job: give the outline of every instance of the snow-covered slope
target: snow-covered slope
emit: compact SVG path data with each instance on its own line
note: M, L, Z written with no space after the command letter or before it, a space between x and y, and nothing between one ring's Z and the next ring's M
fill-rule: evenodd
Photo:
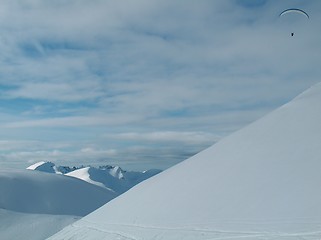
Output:
M321 98L321 84L318 84L285 105L261 119L224 139L206 150L142 183L50 238L51 239L85 239L164 239L168 240L177 239L255 239L264 240L321 239Z
M19 212L30 213L53 214L84 216L101 206L115 197L114 193L106 189L101 188L80 180L62 175L43 173L38 171L16 170L0 170L0 209L4 209Z
M27 213L23 213L11 211L0 209L0 240L19 240L23 239L28 240L41 240L45 239L50 236L62 229L66 226L82 218L77 216L63 215L34 214Z

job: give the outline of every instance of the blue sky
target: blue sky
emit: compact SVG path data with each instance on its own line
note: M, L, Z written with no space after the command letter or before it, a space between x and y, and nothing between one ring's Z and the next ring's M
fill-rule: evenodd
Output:
M3 0L0 7L0 166L21 168L38 161L53 161L59 164L73 165L84 164L116 164L128 169L167 168L208 147L223 137L255 120L288 101L307 88L320 81L321 43L321 2L308 0L264 0L260 1L238 0L204 0L200 1L160 0L153 1L145 0L127 1L106 0L44 1L37 0L15 1ZM310 14L310 21L301 16L285 16L281 20L277 14L289 7L302 8ZM294 31L295 37L289 36Z

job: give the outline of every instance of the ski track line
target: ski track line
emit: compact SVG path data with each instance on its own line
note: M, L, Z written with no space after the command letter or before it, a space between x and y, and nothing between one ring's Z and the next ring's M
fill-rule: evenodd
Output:
M138 240L138 239L132 236L129 236L126 234L114 231L107 231L107 230L96 227L90 226L78 226L74 224L72 224L72 227L76 228L80 228L85 227L85 228L100 232L118 236L125 240L127 239L130 240Z
M217 240L234 239L238 239L242 238L249 239L257 240L261 239L264 240L277 240L281 239L294 240L321 240L321 231L316 231L318 232L295 233L267 233L269 232L256 235L241 236L237 236L223 237L207 239L208 240Z
M186 233L191 232L209 235L204 237L208 240L246 239L260 239L264 240L271 239L284 239L291 240L289 239L304 240L321 240L321 231L312 232L290 233L257 232L227 231L218 230L202 229L178 228L161 227L149 226L138 225L124 224L105 224L114 227L124 227L129 229L129 231L132 229L143 229L153 231L153 230L166 231L170 231ZM80 228L85 227L85 228L119 237L123 240L140 240L135 237L118 231L110 231L93 226L97 223L86 221L91 226L87 226L72 224L72 227L76 228ZM211 235L218 235L216 236L209 236ZM223 235L230 235L228 236L221 236ZM155 235L156 237L160 235Z
M131 229L140 229L151 230L166 231L179 232L186 233L191 232L209 235L204 237L211 239L231 239L251 237L251 238L255 237L259 237L266 236L266 233L259 232L255 232L229 231L216 230L204 229L200 229L182 228L184 227L178 228L161 227L149 226L138 225L124 224L105 224L107 225L115 227L123 227ZM121 236L126 237L123 233L121 233L114 231L112 232L95 227L91 226L84 226L86 227L94 230L98 230L104 232L112 234L116 234ZM132 236L127 238L129 239L136 240L139 240ZM85 221L91 225L92 225L96 224L93 222L87 221ZM230 235L230 236L223 237L217 235ZM74 227L79 227L75 225L74 223ZM209 236L211 235L215 235L217 236Z
M126 224L112 224L108 223L105 225L116 226L120 226L130 228L138 228L145 229L150 230L148 229L156 230L160 230L179 231L198 232L210 233L225 234L249 234L247 235L256 234L262 234L262 232L252 231L254 232L245 231L247 232L239 231L233 231L215 230L207 229L199 228L201 229L195 228L194 229L187 227L180 227L174 228L166 227L146 226L142 225ZM96 224L93 222L85 221L92 224Z

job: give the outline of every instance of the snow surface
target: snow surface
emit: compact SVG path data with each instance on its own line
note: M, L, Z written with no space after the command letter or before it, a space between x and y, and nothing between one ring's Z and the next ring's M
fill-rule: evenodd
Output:
M59 215L38 214L22 213L0 209L0 239L5 240L20 240L22 239L43 240L57 232L66 226L81 218L77 216Z
M206 150L134 187L122 195L48 239L121 239L126 240L175 239L195 240L216 239L295 240L321 240L321 234L321 88L321 84L318 84L285 105L261 119L227 137Z

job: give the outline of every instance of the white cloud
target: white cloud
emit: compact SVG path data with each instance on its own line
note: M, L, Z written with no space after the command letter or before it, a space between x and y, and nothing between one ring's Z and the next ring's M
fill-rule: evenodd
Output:
M139 142L139 141L154 142L165 142L169 143L174 142L179 142L185 144L201 144L199 145L206 144L212 144L217 141L219 137L214 135L215 134L200 132L184 132L166 131L161 132L133 132L123 133L112 135L107 135L104 137L112 138L120 140L127 140Z
M125 124L129 122L138 121L140 117L136 116L132 116L125 114L127 115L120 115L112 116L105 115L85 116L73 116L69 117L51 118L37 119L29 120L25 120L7 123L2 125L0 128L6 129L9 128L31 128L46 127L50 128L63 127L68 127L91 126L95 126L116 125Z
M147 0L129 1L104 0L86 1L43 1L37 0L15 1L3 0L0 6L0 99L1 103L0 128L3 136L0 140L17 139L57 141L96 139L88 152L97 157L109 149L116 149L117 153L128 150L130 146L124 146L122 140L133 145L136 139L141 145L149 141L157 144L174 143L176 150L154 152L158 156L166 152L173 153L177 150L184 152L183 146L195 144L197 149L245 125L292 98L306 88L320 80L321 71L318 65L321 61L320 46L320 3L316 1L297 2L297 6L305 9L311 16L309 23L297 24L295 37L289 37L289 25L279 22L278 15L281 10L293 5L293 1L267 1L262 5L250 6L241 1L191 1L151 1ZM46 153L38 152L39 158L56 149L61 158L68 159L68 151L53 147ZM108 136L117 142L110 147L111 142L100 136ZM77 146L77 151L86 150L85 146ZM157 148L145 149L148 155ZM142 153L129 152L138 158ZM101 145L97 142L104 140L109 142Z

